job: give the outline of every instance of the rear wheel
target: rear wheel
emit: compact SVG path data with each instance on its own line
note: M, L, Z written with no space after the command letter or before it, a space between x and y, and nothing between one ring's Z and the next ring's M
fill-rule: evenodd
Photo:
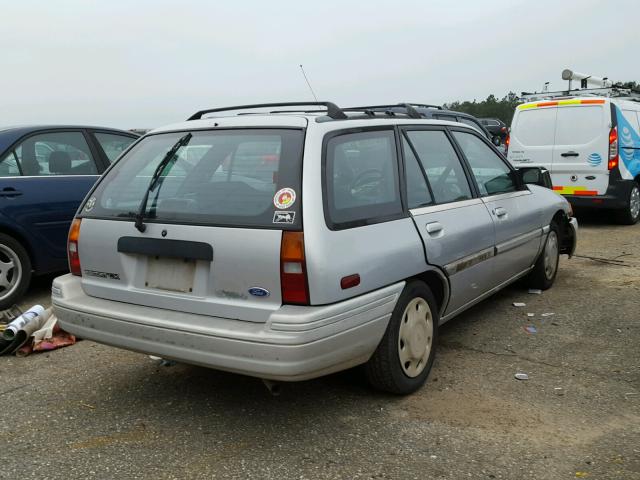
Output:
M28 254L22 245L12 237L0 233L0 309L4 309L8 308L14 304L22 297L29 285L31 277L31 262Z
M543 250L536 263L533 269L527 277L527 283L530 288L545 290L549 289L554 283L557 273L559 261L559 250L560 242L559 229L556 223L550 224L550 230L547 236Z
M437 311L437 307L433 294L427 285L419 281L413 281L406 285L395 307L383 338L365 368L368 381L377 389L397 394L408 394L420 388L427 379L435 357L435 343L437 335L439 317Z
M640 219L640 186L635 182L629 194L626 207L622 210L618 212L618 219L620 224L631 225L636 224Z

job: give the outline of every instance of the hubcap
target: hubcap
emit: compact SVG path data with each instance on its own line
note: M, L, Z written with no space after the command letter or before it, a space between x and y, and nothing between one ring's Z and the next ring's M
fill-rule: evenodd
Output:
M412 300L406 307L401 320L398 341L398 349L399 359L405 374L412 378L418 376L425 368L429 357L432 346L433 334L433 318L427 301L422 298L418 297Z
M634 186L631 192L630 199L630 207L629 205L631 215L633 219L637 218L640 214L640 189L636 186Z
M0 300L3 300L13 293L21 280L22 274L21 264L17 254L12 249L5 245L0 244Z
M554 275L557 268L558 260L558 240L557 233L552 230L549 234L547 240L544 253L544 267L546 278L549 279L553 278Z

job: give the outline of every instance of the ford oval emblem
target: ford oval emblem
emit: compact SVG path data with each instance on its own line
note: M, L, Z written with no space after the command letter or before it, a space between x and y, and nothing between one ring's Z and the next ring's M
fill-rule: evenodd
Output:
M248 291L251 295L259 297L268 297L271 293L266 289L259 287L251 287Z

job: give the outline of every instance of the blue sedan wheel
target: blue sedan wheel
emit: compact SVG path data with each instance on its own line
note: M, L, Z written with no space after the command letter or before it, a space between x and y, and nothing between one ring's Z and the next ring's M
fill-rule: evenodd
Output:
M31 279L31 262L28 254L22 245L13 238L4 234L0 234L0 309L4 309L8 308L18 301L28 287Z

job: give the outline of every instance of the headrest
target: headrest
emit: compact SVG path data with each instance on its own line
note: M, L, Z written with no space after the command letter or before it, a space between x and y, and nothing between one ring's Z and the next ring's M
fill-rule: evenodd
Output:
M49 156L48 162L49 164L49 172L54 173L63 174L70 173L72 165L71 158L67 152L63 151L53 151Z

